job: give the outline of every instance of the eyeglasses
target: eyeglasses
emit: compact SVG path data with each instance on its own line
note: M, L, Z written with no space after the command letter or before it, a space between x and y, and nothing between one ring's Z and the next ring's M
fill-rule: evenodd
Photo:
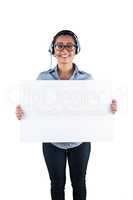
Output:
M65 48L69 51L73 51L76 47L76 45L74 44L69 43L65 45L61 43L58 43L54 45L54 46L56 50L61 51Z

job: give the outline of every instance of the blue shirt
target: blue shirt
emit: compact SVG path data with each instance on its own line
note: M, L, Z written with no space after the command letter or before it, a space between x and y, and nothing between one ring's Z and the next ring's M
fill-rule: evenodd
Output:
M58 65L56 65L56 67L40 73L38 77L37 76L37 80L61 80L59 76L57 68L58 68ZM89 74L85 72L78 69L77 65L73 63L74 71L72 75L69 80L91 80L93 79L91 75L92 74ZM82 143L76 142L59 142L61 143L55 142L57 143L50 143L52 144L59 148L64 149L72 148L77 146L81 144Z

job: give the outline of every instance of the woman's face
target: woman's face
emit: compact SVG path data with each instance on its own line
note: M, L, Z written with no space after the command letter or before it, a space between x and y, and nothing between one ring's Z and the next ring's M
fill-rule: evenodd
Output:
M65 36L60 36L56 39L54 49L54 55L57 59L58 64L72 64L74 56L75 56L75 52L76 48L74 45L75 45L74 39L71 36L67 35ZM64 47L63 45L68 45Z

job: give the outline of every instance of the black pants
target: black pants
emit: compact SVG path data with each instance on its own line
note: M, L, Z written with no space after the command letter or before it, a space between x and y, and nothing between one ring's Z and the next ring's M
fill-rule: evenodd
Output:
M66 162L68 157L68 162L70 173L70 177L73 190L73 200L86 200L86 184L85 175L86 177L87 164L89 159L91 148L91 143L89 142L85 142L76 147L65 150L57 147L50 143L43 143L43 151L44 157L48 171L51 182L51 196L52 200L64 200L65 196L64 192L66 179Z

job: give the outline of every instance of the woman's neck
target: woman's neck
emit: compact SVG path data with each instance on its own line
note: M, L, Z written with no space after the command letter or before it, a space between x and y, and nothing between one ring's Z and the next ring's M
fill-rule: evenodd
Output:
M60 74L64 74L65 75L70 74L73 70L73 64L58 64L58 71Z
M74 69L73 64L65 65L61 64L63 65L59 64L58 65L58 69L57 67L58 73L61 79L69 79L72 75L74 71Z

